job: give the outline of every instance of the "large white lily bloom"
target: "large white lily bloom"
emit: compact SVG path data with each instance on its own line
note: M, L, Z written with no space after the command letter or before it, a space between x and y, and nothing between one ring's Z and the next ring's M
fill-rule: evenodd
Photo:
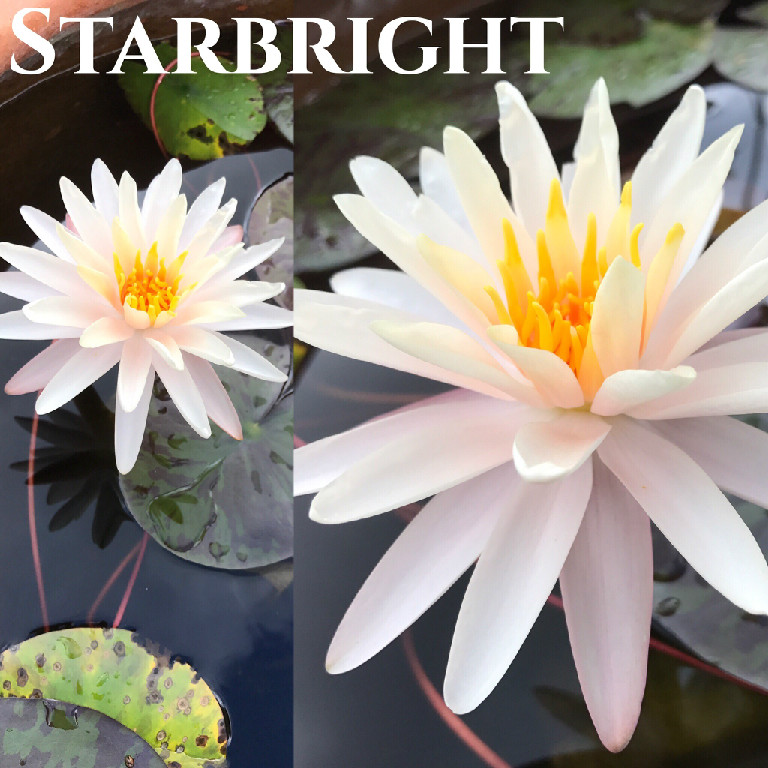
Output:
M706 107L703 90L692 86L621 190L617 135L604 82L598 81L586 106L573 162L559 174L542 132L518 91L505 82L497 86L503 156L509 168L513 202L508 201L493 170L470 138L450 126L444 132L444 153L424 148L421 158L421 196L389 165L369 157L356 158L350 168L363 195L341 195L336 202L350 221L403 271L352 269L334 277L335 294L301 290L296 297L296 337L320 348L455 385L454 390L296 451L296 494L316 493L309 515L319 522L340 524L433 496L379 563L348 610L331 644L327 661L330 672L344 672L366 661L405 629L477 560L455 628L444 687L446 704L460 714L475 708L489 694L511 663L559 577L578 677L599 736L608 749L621 750L634 732L644 691L652 605L651 519L702 577L745 612L768 614L768 566L753 536L720 489L768 507L768 435L730 416L768 410L768 331L722 331L768 293L768 202L744 216L699 257L713 225L741 129L732 130L699 154Z
M187 198L180 193L182 174L180 163L173 159L151 183L139 207L136 183L126 172L118 184L104 163L97 159L92 169L93 203L68 179L61 179L61 192L68 213L67 228L36 208L22 208L22 216L49 251L0 243L0 256L18 270L0 273L0 292L27 302L22 309L0 315L0 339L54 339L53 343L18 371L5 386L8 394L20 394L42 390L35 406L40 415L60 407L119 363L115 428L116 461L119 471L125 473L134 465L142 439L156 372L185 419L201 437L211 436L209 417L237 440L243 438L238 416L211 363L225 366L269 381L285 381L285 375L249 347L224 335L221 331L287 327L292 323L291 313L263 302L283 292L285 285L238 279L278 250L282 239L244 248L239 227L227 227L237 207L234 198L220 208L225 185L224 178L205 189L187 211Z

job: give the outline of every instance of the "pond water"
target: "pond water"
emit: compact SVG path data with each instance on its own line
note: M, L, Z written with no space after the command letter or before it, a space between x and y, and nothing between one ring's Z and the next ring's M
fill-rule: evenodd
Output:
M292 591L289 566L259 571L226 571L192 564L170 553L150 538L120 625L135 631L192 665L219 696L230 718L232 737L228 758L231 768L251 768L255 765L283 768L292 765ZM0 167L3 201L0 210L0 239L33 244L17 209L22 204L33 205L60 219L63 215L57 180L65 174L87 192L92 161L101 156L115 174L127 169L142 188L166 163L152 136L127 105L114 77L79 77L67 74L46 81L0 108L0 133L13 144ZM94 602L115 569L142 539L143 531L122 509L115 494L117 476L107 452L87 466L63 444L52 461L50 444L38 436L38 466L47 466L33 491L40 559L50 626L78 626L88 623L112 625L125 594L133 564L125 569L94 611ZM34 396L10 397L2 393L0 412L0 486L3 490L3 534L0 538L0 648L22 641L42 630L43 622L31 547L25 465L29 456L30 434L22 425L33 415ZM292 150L276 133L267 128L244 155L233 156L199 167L186 163L183 192L192 197L221 175L227 178L227 195L236 197L240 204L233 222L245 225L258 192L292 171ZM4 341L0 358L0 380L5 381L45 344L41 343ZM114 396L114 375L103 380L81 400L85 420L98 428L99 396L109 405ZM68 514L49 530L54 513L81 488L85 477L99 499L86 505L83 515ZM18 302L2 297L0 312L17 308Z

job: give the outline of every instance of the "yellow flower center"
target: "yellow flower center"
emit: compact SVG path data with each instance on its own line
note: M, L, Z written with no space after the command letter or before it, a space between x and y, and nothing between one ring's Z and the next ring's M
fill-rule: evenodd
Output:
M512 223L503 220L505 251L504 259L497 262L504 288L503 298L492 285L485 288L495 307L499 324L514 325L521 345L550 351L559 356L578 376L586 350L590 344L590 328L597 291L614 258L623 257L642 270L638 241L643 225L638 223L630 232L631 198L631 182L627 182L622 191L620 205L608 229L604 245L598 249L596 216L589 214L583 255L579 255L569 226L559 181L555 179L552 183L544 230L537 231L538 285L533 285L521 258ZM648 279L653 295L646 290L646 313L650 309L655 314L683 234L682 225L676 224L669 232L664 246L653 261Z
M166 268L165 260L158 257L158 246L155 242L151 247L145 260L141 260L141 252L137 252L133 269L127 276L122 268L118 255L114 254L114 267L121 304L129 306L133 309L147 313L153 326L160 313L166 312L173 315L180 301L194 286L178 290L184 275L179 271L187 256L186 252L179 256Z

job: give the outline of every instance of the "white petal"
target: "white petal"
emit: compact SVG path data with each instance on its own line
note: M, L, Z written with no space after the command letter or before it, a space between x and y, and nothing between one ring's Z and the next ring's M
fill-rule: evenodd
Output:
M124 344L120 361L117 385L117 398L120 406L124 412L131 412L140 404L145 382L148 377L154 381L154 372L151 367L152 359L151 347L146 343L140 334L135 334Z
M123 341L131 337L134 333L134 329L127 325L122 318L114 317L101 317L83 330L80 340L81 347L98 347Z
M129 173L124 172L120 180L118 191L119 199L119 221L135 249L145 252L149 247L144 235L141 213L138 203L138 192L136 183Z
M46 325L33 322L27 318L22 309L0 314L0 338L11 339L45 340L50 339L79 337L82 329L64 326Z
M287 375L250 347L232 338L216 332L215 337L227 346L233 355L233 362L228 366L235 370L270 382L282 383L287 380Z
M157 238L159 225L167 210L179 195L182 181L182 168L177 158L172 158L160 173L151 182L145 193L141 211L143 227L147 243L153 243Z
M455 486L500 465L511 461L514 436L526 412L523 408L515 410L489 399L459 413L449 420L433 421L428 428L399 435L363 458L317 494L310 509L311 518L326 523L337 523L372 516L421 499Z
M101 214L97 211L84 194L67 177L62 177L60 183L61 194L67 211L80 238L89 245L97 252L103 255L111 255L112 250L112 242L111 227Z
M614 753L624 748L635 730L645 686L653 596L653 565L650 524L647 515L601 462L595 460L593 491L580 528L560 575L560 583L570 640L581 686L590 714L603 744Z
M43 415L65 404L110 370L119 361L122 345L117 344L93 349L81 349L73 354L46 385L36 402L35 408L38 414Z
M179 195L166 209L158 224L152 237L152 241L157 243L159 257L170 263L180 254L178 246L179 238L185 220L187 209L187 202L185 196Z
M210 219L208 223L197 232L190 242L187 248L189 254L188 258L190 264L210 253L213 245L225 231L236 211L237 201L233 199L227 203Z
M768 614L768 566L751 532L715 484L687 454L647 428L630 419L623 418L616 421L610 434L598 450L599 457L627 488L670 542L700 575L728 599L747 612Z
M606 378L595 396L590 409L593 413L603 416L612 416L623 413L668 394L682 389L690 385L696 379L696 372L691 366L680 366L669 371L625 370L617 372Z
M298 496L319 491L339 477L354 464L390 441L407 433L421 432L429 429L432 424L469 413L485 400L484 396L458 388L391 412L354 428L297 448L294 453L294 495ZM518 407L511 403L507 406L512 409Z
M201 395L209 418L236 440L242 440L242 427L237 413L224 387L210 363L193 356L184 354L185 365Z
M70 326L82 329L86 328L104 316L103 305L95 302L85 305L82 300L65 296L51 296L26 304L22 310L27 318L33 322L44 324Z
M461 714L474 709L489 695L515 657L554 586L579 527L589 498L592 485L591 461L572 475L560 481L545 484L521 483L518 492L491 535L472 576L461 607L450 652L444 687L445 703L455 712Z
M702 417L697 418L655 422L653 427L667 439L687 453L721 489L763 507L768 507L768 484L764 481L768 464L768 433L731 417Z
M216 273L210 278L209 285L218 287L223 284L227 284L231 281L240 278L275 253L283 244L285 238L279 238L246 249L237 253L230 261L223 265L220 271Z
M146 329L141 335L145 343L149 345L157 355L161 357L166 364L180 371L184 366L181 350L172 335L161 330L153 329Z
M281 307L269 304L260 304L244 308L242 316L231 320L224 320L211 322L199 323L199 327L220 331L235 331L259 329L275 329L288 327L293 324L293 313Z
M55 255L67 262L71 262L72 259L67 250L61 242L57 234L59 223L49 215L32 207L27 206L23 206L20 210L21 215L29 227L45 246Z
M285 283L274 283L262 281L239 280L223 285L219 288L206 293L206 298L224 300L240 308L265 301L275 297L282 293L285 289Z
M452 178L450 172L446 158L442 153L429 147L422 147L420 154L420 163L419 170L421 189L432 200L466 232L470 232L471 228Z
M211 436L211 430L203 400L189 372L186 368L178 370L166 364L162 358L155 353L153 360L153 364L169 395L183 417L198 434L205 439Z
M92 189L95 208L109 225L118 214L119 209L118 202L118 184L106 165L100 158L93 163L91 176L92 182Z
M181 251L187 250L190 243L199 230L207 224L211 218L219 209L226 185L226 180L221 178L206 188L196 199L189 210L179 242L179 247Z
M513 208L530 234L544 229L551 184L559 175L545 136L538 122L531 112L519 91L508 82L499 82L496 87L500 116L501 149L504 160L509 169Z
M203 359L221 365L232 366L235 359L232 351L219 335L195 326L171 327L170 332L178 346L183 350ZM185 359L190 356L185 355Z
M582 466L604 439L610 429L610 423L590 413L578 411L559 412L550 420L529 422L521 426L515 438L513 454L516 468L523 478L532 482L547 482L572 473Z
M0 247L0 256L10 264L34 279L48 286L56 291L73 295L83 295L85 291L91 294L91 290L80 278L74 265L45 252L35 249L4 243Z
M500 516L509 510L518 491L519 481L509 466L502 466L437 495L424 507L393 544L365 582L347 611L335 634L327 655L326 666L330 673L342 673L359 666L381 650L419 617L479 556Z
M29 302L52 296L57 295L56 291L31 277L19 271L18 270L0 272L0 292L6 295L25 301Z
M768 359L768 331L764 328L751 328L738 331L730 331L724 332L715 337L719 343L704 348L694 354L685 361L690 365L694 366L697 370L715 368L749 362L760 362Z
M150 369L145 378L144 384L136 407L129 412L125 411L118 400L116 407L115 422L115 450L117 469L121 474L125 474L132 469L137 459L142 442L146 424L146 420L151 397L154 380L154 372Z
M5 387L6 394L17 395L38 391L44 388L61 367L79 350L79 344L77 339L63 339L54 342L24 365L8 382Z
M413 224L411 209L416 200L416 195L410 185L397 170L387 163L375 157L359 156L351 161L349 167L355 182L363 195L381 212L415 235L419 233Z

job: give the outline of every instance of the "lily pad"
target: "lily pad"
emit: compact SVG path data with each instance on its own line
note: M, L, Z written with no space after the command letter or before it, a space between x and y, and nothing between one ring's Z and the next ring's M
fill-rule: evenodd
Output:
M739 9L736 13L740 19L758 24L764 27L768 27L768 2L759 2L748 7Z
M539 116L562 118L580 118L591 87L600 76L605 78L612 103L626 103L638 107L651 102L688 83L706 68L710 62L715 24L710 19L694 25L681 25L666 21L648 20L643 35L639 40L606 48L565 43L547 45L544 62L551 75L527 75L526 91L534 96L529 101L530 108Z
M277 129L289 142L293 143L294 137L294 106L293 83L289 73L291 66L293 46L292 26L287 24L279 24L278 29L278 34L274 44L281 53L281 65L271 72L260 75L259 79L263 89L264 99L267 115Z
M200 58L192 58L193 75L171 73L164 78L157 89L155 104L155 115L158 134L168 152L177 157L184 156L194 160L214 159L231 153L233 148L246 145L265 127L267 120L261 86L253 76L242 74L224 74L210 72ZM148 127L152 128L150 104L157 77L145 73L143 64L136 62L126 62L119 80L129 102ZM177 50L166 42L156 46L157 55L164 66L170 65L177 57ZM221 57L217 57L226 70L234 71L235 64Z
M715 33L713 59L714 66L723 76L745 87L764 92L768 91L768 31L764 28L742 27L718 27Z
M214 425L212 436L205 441L195 434L168 400L168 396L158 383L151 403L142 449L134 469L119 480L128 508L142 527L165 548L190 561L219 568L240 569L259 567L287 559L293 555L293 506L292 483L293 442L293 397L288 388L222 368L218 371L243 425L244 440L238 442ZM239 338L287 373L291 365L291 345L271 343L250 334Z
M193 669L157 649L141 645L137 635L122 629L78 628L49 632L7 649L0 656L0 697L52 699L91 708L112 718L144 739L166 763L169 768L223 768L226 764L227 734L224 714L214 693ZM110 763L98 763L99 768Z
M279 250L263 263L256 267L258 278L265 281L286 283L287 290L276 299L277 303L288 309L293 309L293 256L294 246L293 229L294 207L294 185L292 174L272 185L259 196L252 210L247 227L247 235L249 243L256 244L283 237L285 241Z
M34 699L0 699L0 730L3 734L0 744L0 764L7 766L16 765L28 768L101 768L105 766L140 768L165 768L165 763L147 743L133 732L108 716L88 708L60 702Z

